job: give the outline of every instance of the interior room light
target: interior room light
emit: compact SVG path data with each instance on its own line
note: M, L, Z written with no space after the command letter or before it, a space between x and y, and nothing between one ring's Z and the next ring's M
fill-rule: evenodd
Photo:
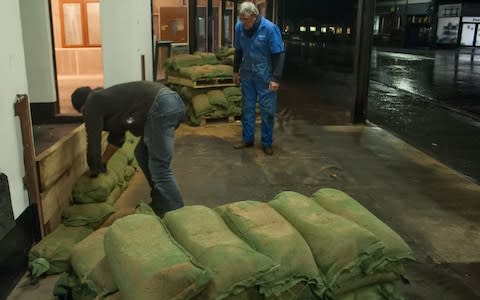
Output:
M300 31L302 32L306 32L306 26L300 26Z
M310 26L309 28L310 32L316 32L316 26Z
M327 29L326 27L321 27L321 31L322 33L326 33Z

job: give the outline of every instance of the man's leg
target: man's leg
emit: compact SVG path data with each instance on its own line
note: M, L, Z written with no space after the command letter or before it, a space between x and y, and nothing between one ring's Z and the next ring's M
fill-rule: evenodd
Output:
M273 131L275 123L276 101L277 93L269 90L268 86L262 86L259 90L260 113L261 115L261 139L263 148L265 153L271 155L273 154L272 146L273 142Z
M134 154L136 159L150 186L153 190L153 185L150 173L148 167L148 150L144 142L143 137L138 141L136 148L135 147Z
M241 82L243 99L242 112L242 141L244 145L250 146L254 144L255 125L256 111L255 113L257 94L255 84L252 79L242 79L242 84ZM235 148L241 148L240 146Z
M159 216L163 216L166 212L180 208L184 206L181 194L171 168L171 162L173 154L174 144L174 131L183 119L185 112L185 108L181 99L174 93L163 95L155 101L146 123L144 140L149 152L148 168L150 172L153 184L152 199L151 205L154 210Z

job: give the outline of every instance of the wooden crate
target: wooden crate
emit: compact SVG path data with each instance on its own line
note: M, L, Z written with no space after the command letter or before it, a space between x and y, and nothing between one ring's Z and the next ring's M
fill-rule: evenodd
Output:
M38 173L39 188L41 195L42 209L41 213L43 221L42 227L46 234L52 232L61 222L61 218L63 210L72 204L72 190L78 178L88 170L86 159L86 133L85 126L83 123L69 134L41 153L36 157L36 161ZM107 143L107 133L102 134L102 149L105 150Z
M206 79L198 80L194 81L190 79L177 76L168 75L167 79L168 83L176 84L189 87L196 88L222 87L235 86L233 78L222 78Z

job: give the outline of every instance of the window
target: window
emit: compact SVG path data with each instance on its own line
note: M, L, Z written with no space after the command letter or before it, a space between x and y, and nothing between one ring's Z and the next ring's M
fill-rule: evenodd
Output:
M100 26L100 13L99 0L60 0L60 13L62 37L62 47L100 47L101 43Z

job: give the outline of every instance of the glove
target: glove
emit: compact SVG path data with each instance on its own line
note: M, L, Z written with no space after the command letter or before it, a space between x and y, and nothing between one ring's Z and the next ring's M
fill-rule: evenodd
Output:
M90 171L88 175L89 177L93 178L97 177L100 173L106 173L107 167L106 168L106 163L101 163L101 165L99 169L95 170L90 170Z

